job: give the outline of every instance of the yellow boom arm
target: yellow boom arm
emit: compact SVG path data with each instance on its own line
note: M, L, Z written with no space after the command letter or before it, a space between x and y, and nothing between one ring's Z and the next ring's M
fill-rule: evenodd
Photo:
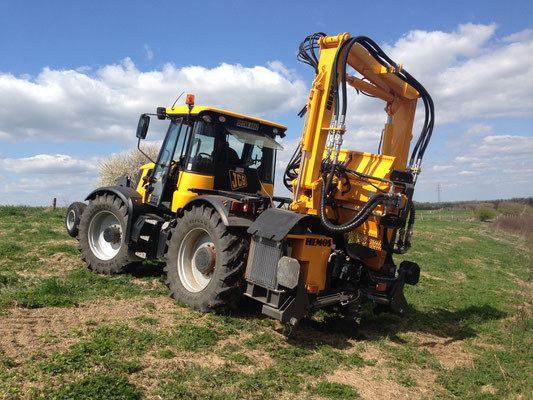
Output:
M336 36L321 36L317 41L319 56L314 68L317 72L308 98L305 124L300 144L300 154L297 165L293 165L296 177L292 181L293 201L289 207L296 212L319 216L332 233L345 233L349 241L358 243L376 250L378 254L374 267L379 268L387 254L382 249L383 240L391 240L392 233L388 232L386 238L379 219L385 215L397 215L410 205L412 190L406 190L407 186L390 177L393 172L407 174L410 187L414 184L423 152L431 134L426 121L423 130L423 134L408 165L409 152L417 100L421 96L419 90L426 94L425 89L405 71L386 56L384 52L368 38L360 37L351 38L349 34L344 33ZM346 109L345 85L385 101L386 122L382 134L382 145L379 155L341 149L345 129ZM347 67L353 68L359 75L350 76L346 73ZM343 90L343 112L340 112L340 102L339 92ZM428 94L423 100L427 110L427 104L431 99ZM416 162L411 165L414 156ZM328 225L333 220L334 224Z

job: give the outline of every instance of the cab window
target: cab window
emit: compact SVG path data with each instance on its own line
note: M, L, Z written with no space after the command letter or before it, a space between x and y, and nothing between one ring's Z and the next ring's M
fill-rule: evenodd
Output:
M197 121L195 125L190 147L190 154L186 166L186 170L189 171L204 173L213 173L213 154L215 146L215 131L213 125L208 124L203 121Z

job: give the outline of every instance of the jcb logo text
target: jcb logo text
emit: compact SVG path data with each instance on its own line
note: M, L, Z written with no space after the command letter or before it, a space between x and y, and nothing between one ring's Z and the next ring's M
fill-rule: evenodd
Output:
M247 187L247 178L245 174L236 172L237 171L229 170L231 190L237 190L242 188Z

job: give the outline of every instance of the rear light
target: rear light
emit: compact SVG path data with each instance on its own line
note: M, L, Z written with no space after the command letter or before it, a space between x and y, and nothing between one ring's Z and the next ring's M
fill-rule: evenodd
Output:
M319 285L315 284L307 284L306 286L308 294L309 293L318 293L320 288Z
M385 283L379 283L377 284L376 285L376 291L386 291L387 287L387 284Z
M237 201L233 201L231 204L230 209L231 211L238 212L246 213L252 210L249 204L244 202Z

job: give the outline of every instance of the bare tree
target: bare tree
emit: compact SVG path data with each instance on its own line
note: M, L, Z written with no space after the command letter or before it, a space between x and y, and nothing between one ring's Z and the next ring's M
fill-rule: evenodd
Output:
M133 187L136 187L137 182L136 181L139 168L143 165L150 162L143 154L136 149L132 149L128 151L115 154L111 156L105 161L101 163L99 174L99 186L109 186L116 185L117 180L121 177L125 175L130 178ZM141 149L151 158L155 160L159 154L160 144L144 144Z

